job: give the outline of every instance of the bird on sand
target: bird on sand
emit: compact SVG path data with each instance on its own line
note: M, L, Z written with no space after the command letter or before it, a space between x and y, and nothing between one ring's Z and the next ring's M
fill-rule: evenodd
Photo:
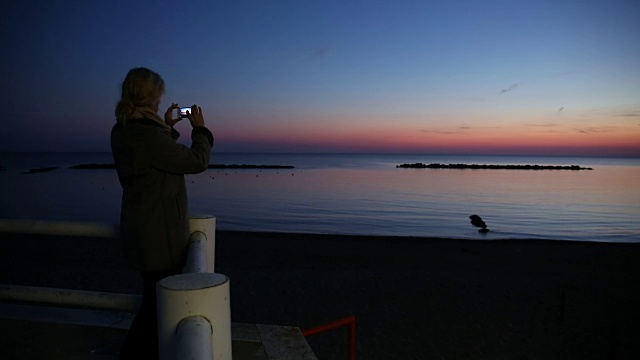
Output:
M481 217L476 214L474 214L468 217L471 219L471 224L477 227L478 227L482 228L478 231L482 233L485 233L490 231L487 227L486 223L483 221Z

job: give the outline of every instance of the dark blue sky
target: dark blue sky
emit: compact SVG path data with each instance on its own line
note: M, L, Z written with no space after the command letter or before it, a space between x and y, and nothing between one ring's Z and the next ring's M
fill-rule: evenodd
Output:
M1 43L3 51L1 112L6 116L0 127L0 150L35 151L109 151L108 138L120 84L130 67L146 66L162 74L168 87L163 104L202 105L207 123L217 136L217 151L360 151L457 152L480 151L544 153L596 149L593 154L640 154L640 129L640 2L635 0L593 1L485 1L166 1L16 1L3 4ZM188 136L189 125L181 122L177 129Z

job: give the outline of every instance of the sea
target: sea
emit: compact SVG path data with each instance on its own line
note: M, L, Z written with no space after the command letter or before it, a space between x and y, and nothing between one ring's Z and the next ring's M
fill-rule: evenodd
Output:
M218 230L455 238L476 240L537 239L612 242L640 242L640 158L487 156L392 154L362 154L212 153L210 164L291 165L294 169L209 169L200 174L186 175L190 213L216 215ZM113 163L112 153L0 153L0 218L56 220L118 224L122 191L115 169L77 170L69 166L86 163ZM413 169L395 167L401 163L428 163L575 165L593 168L588 170ZM480 215L491 231L483 234L470 224L469 216L473 214ZM25 174L30 168L57 167L54 171Z

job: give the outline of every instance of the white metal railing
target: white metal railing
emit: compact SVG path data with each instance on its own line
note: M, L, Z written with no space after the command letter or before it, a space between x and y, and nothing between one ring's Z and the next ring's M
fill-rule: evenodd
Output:
M39 220L21 219L16 219L0 218L0 232L10 233L33 234L49 235L72 236L98 237L103 238L115 238L119 237L119 225L96 223L85 223L62 221Z
M158 328L160 360L181 359L231 359L231 336L229 280L225 275L214 273L213 250L215 231L215 217L200 218L191 228L191 232L187 258L183 274L171 276L159 281L157 285Z
M26 286L0 284L0 301L13 302L43 303L49 305L55 305L77 307L86 307L113 310L132 312L136 311L139 307L141 302L141 296L137 295L109 293L93 291Z
M215 216L194 216L189 219L191 232L186 262L183 274L171 276L159 281L157 285L158 327L160 360L185 359L231 359L231 334L229 280L225 275L214 273L215 245ZM133 311L139 307L141 297L136 295L107 293L79 290L44 288L10 285L0 285L0 300L10 301L46 303L53 305L92 307L107 309ZM0 219L0 232L71 236L80 236L118 238L119 230L117 225L30 220Z
M211 325L207 319L198 315L185 318L179 323L176 335L176 359L214 359L212 338L213 330Z
M190 239L188 247L186 263L185 264L184 273L204 273L208 271L207 259L208 260L206 249L207 243L207 235L199 231L196 231L191 233Z

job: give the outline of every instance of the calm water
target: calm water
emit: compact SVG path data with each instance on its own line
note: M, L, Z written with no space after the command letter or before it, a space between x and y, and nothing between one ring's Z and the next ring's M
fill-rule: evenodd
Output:
M478 156L310 154L213 154L210 163L280 164L296 166L295 170L211 170L187 177L191 212L217 215L218 229L377 235L430 236L478 239L533 238L600 241L640 242L640 159ZM0 164L7 169L0 172L0 217L77 220L118 223L121 190L115 170L71 170L68 166L80 163L94 162L113 163L110 153L6 153L0 155ZM595 168L591 171L556 171L396 169L394 165L414 162L502 164L579 165ZM468 215L480 214L493 232L483 235L470 225ZM26 175L22 171L41 166L60 166L57 170L46 173Z

